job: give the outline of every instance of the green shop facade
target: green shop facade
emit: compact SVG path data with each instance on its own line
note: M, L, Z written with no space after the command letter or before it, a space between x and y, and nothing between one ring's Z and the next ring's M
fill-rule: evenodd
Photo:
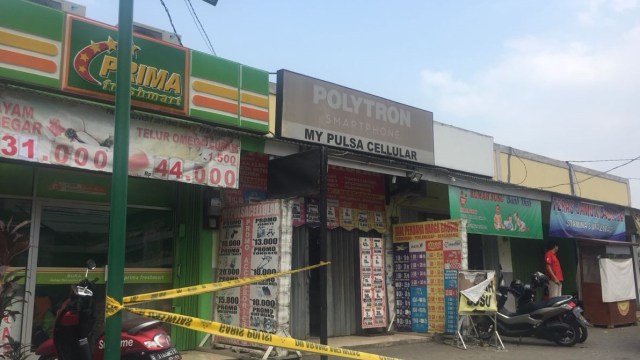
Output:
M14 319L5 318L0 326L3 343L11 336L35 347L51 335L54 313L69 293L69 286L84 275L84 263L91 257L99 266L89 277L98 278L100 298L104 299L109 230L113 145L115 74L118 45L117 28L28 2L17 0L5 0L0 15L0 215L3 246L28 239L28 247L15 247L0 265L23 271L24 303L14 308L21 313ZM131 86L132 109L130 125L129 175L124 295L131 295L212 282L213 247L221 192L238 190L240 179L240 155L263 153L263 135L268 132L269 109L268 72L139 35L134 34ZM212 318L212 294L148 303L153 308L208 319ZM171 335L180 349L195 349L203 334L177 327L170 327Z

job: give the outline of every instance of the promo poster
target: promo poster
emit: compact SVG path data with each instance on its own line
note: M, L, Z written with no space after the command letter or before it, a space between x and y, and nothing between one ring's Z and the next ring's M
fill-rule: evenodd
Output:
M284 201L276 200L224 209L222 216L220 245L218 251L217 281L219 282L257 275L267 275L290 269L290 258L283 258L281 249L290 247L290 239L283 237L282 227L291 225L282 223L291 217L284 214ZM289 288L290 280L287 276L270 279L249 285L222 290L214 294L215 321L223 323L275 334L284 318L288 322L288 312L282 308L289 305L282 303L285 296L281 294L281 289ZM228 343L238 343L229 339Z
M26 95L21 91L7 90L0 93L0 101L4 104L1 111L4 115L0 129L0 157L46 164L77 168L91 171L112 172L113 165L114 127L115 120L113 110L102 107L76 103L65 103L51 97L32 94ZM219 131L215 128L149 116L133 112L130 119L129 134L128 174L132 176L189 183L224 188L238 188L241 143L238 135Z
M396 317L398 322L397 329L401 331L455 333L457 326L457 308L458 296L457 271L466 267L467 241L464 220L443 220L393 225L394 256L394 284L396 291Z
M385 213L384 175L365 171L329 165L327 175L327 228L332 229L340 227L349 230L358 229L365 232L373 230L385 234L388 230ZM319 206L318 199L310 197L296 199L294 218L294 226L306 225L312 227L320 227Z
M370 328L378 328L387 326L387 304L385 280L384 249L383 238L372 238L362 237L359 239L360 261L361 291L361 300L362 306L361 310L362 318L361 325L363 329Z
M396 329L399 331L404 331L408 332L412 331L411 302L411 279L410 281L411 267L410 256L408 243L393 243L393 280L395 292L395 316Z
M459 313L469 315L481 313L497 313L496 284L495 271L491 270L475 270L473 271L459 271L458 276L458 282L460 294Z

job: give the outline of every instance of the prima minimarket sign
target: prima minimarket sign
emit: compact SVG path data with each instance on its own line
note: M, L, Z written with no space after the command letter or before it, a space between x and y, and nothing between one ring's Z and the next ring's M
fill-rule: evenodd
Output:
M104 99L114 100L117 84L116 80L118 45L117 28L98 23L84 18L68 15L65 37L65 62L63 71L62 86L63 91ZM130 93L133 105L176 114L185 114L187 107L187 88L185 84L188 72L188 49L134 34L133 38Z

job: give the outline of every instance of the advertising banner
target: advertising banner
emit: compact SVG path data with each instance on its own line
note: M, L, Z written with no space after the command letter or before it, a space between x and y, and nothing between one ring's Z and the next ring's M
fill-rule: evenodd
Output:
M224 205L234 207L266 200L267 196L268 155L252 152L242 152L240 156L240 165L239 170L241 175L239 179L239 189L226 189L224 193Z
M449 202L451 218L467 219L467 229L469 233L522 238L543 239L542 226L541 205L540 201L514 196L506 195L478 190L449 186Z
M455 333L457 326L457 279L457 271L466 266L466 233L462 220L445 220L393 225L394 256L394 284L396 291L396 317L398 331L431 332Z
M411 292L411 257L409 251L409 247L407 243L393 243L393 254L393 274L395 293L395 311L396 315L395 320L397 330L409 332L412 331Z
M434 165L434 147L433 116L431 112L412 107L324 81L287 71L282 69L278 74L278 104L276 113L280 115L276 122L276 132L278 136L336 148L417 163Z
M482 270L478 271L459 271L458 276L459 292L460 290L459 314L465 314L476 315L480 312L491 313L497 312L496 287L495 271L489 270Z
M114 116L111 109L88 105L61 101L57 98L7 90L0 94L0 157L96 171L111 172L113 163L114 127ZM237 188L240 159L240 139L237 135L217 131L210 127L157 118L133 113L130 123L129 156L129 175L133 176L190 183L223 188Z
M608 205L603 205L554 196L552 200L550 215L549 235L555 237L573 238L578 237L597 239L623 241L625 240L625 219L624 210L620 207Z
M388 232L385 210L384 175L376 173L329 165L327 179L327 228L332 229L339 227L349 230L358 229L366 232L372 230L382 233ZM318 200L311 197L299 198L294 205L294 226L300 226L305 224L312 227L320 227L319 218Z
M361 296L361 314L362 318L361 325L363 329L385 327L387 326L387 308L386 291L384 271L384 246L383 239L379 238L373 238L361 237L359 240L360 262Z
M274 274L286 269L281 269L281 210L279 200L225 209L222 216L221 239L218 255L217 281L221 282L258 275ZM278 329L278 299L280 278L274 278L256 283L223 290L216 293L214 310L216 318L221 323L273 333Z

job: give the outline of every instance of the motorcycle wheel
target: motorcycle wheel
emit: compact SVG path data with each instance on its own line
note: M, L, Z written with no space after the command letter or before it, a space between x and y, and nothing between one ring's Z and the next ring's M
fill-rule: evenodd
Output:
M489 317L483 316L479 320L475 322L475 329L478 334L479 339L486 341L491 339L495 332L495 325L493 321Z
M565 318L564 321L566 323L573 327L577 332L578 334L578 343L583 343L587 340L588 336L588 331L587 326L584 325L572 316L571 317Z
M553 336L553 340L556 344L567 347L574 346L578 341L580 337L579 329L578 331L575 327L571 327L567 329L554 332Z
M587 340L588 336L588 331L587 327L581 324L577 324L575 327L578 332L579 336L578 337L578 343L583 343Z

